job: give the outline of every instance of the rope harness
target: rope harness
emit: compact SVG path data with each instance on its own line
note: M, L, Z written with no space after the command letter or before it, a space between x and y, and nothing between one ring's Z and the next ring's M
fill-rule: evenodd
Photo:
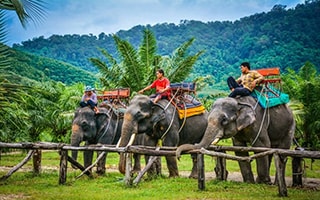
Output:
M162 114L159 116L162 116L153 121L155 122L153 127L154 127L162 120L167 118L165 116L166 111L170 105L171 104L175 105L174 106L174 107L170 123L166 130L162 135L160 139L158 139L157 147L158 146L162 146L162 142L171 128L173 123L176 112L177 109L175 104L173 102L174 98L175 98L179 91L179 89L178 89L170 100L164 108L161 104L156 103L155 105L162 109ZM185 113L183 122L178 131L178 135L180 133L185 124L186 120L186 107L185 109ZM185 107L185 103L183 102L184 103L184 107ZM163 113L164 115L162 115Z
M109 107L108 112L104 113L105 112L100 113L106 115L109 119L109 124L107 120L106 121L105 125L103 126L101 130L105 127L106 127L102 135L99 136L100 129L97 133L97 141L101 138L103 138L109 129L111 124L112 115L115 114L117 116L116 125L113 132L113 137L112 142L114 138L115 137L119 122L120 118L120 116L118 112L115 112L115 110L112 105L109 105Z
M265 118L267 113L268 118L267 127L269 126L270 120L270 111L268 105L269 101L267 101L267 105L265 109L264 110L263 116L260 124L259 130L255 138L251 144L252 147L256 142L261 133L263 125L266 119ZM264 94L267 98L266 94L266 90L265 85L263 85L261 90L261 94ZM260 98L260 96L259 96L254 107L253 108L254 113L258 105ZM252 106L247 104L240 103L240 104L250 106L252 109Z

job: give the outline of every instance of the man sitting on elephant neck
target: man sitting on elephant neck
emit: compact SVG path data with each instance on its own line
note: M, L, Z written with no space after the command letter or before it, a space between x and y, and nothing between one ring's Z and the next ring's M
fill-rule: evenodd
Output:
M92 86L87 86L80 102L80 106L83 107L90 106L92 110L93 109L95 113L98 113L99 111L97 107L97 104L98 102L96 93L94 92L94 88L90 87Z
M247 62L243 62L240 66L242 74L236 81L233 77L229 77L227 80L228 87L230 88L231 92L228 97L245 96L249 96L256 86L256 84L260 83L265 78L255 70L250 70L250 64Z
M156 73L157 79L150 85L139 91L138 93L141 94L146 90L148 90L152 88L155 88L156 90L156 94L151 95L150 98L154 98L153 102L155 103L159 101L161 99L168 99L171 93L170 90L170 82L168 78L164 77L164 72L162 69L158 69Z

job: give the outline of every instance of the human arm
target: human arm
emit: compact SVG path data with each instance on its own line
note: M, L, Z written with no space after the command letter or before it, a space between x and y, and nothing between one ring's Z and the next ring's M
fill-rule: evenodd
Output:
M253 88L262 81L264 80L264 76L259 73L260 72L254 71L253 70L254 76L254 80L252 82L252 86Z
M152 85L150 85L144 88L137 92L140 94L143 94L144 92L145 91L151 89Z
M83 94L81 100L81 102L85 102L86 100L86 96L87 95Z
M92 94L90 99L96 104L98 103L98 101L96 93L94 93Z

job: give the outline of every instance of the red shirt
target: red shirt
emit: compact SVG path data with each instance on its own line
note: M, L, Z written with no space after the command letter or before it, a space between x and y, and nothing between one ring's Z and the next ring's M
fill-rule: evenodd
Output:
M160 92L159 91L164 89L170 86L170 81L166 78L164 77L162 80L158 79L153 82L151 86L151 88L156 88L156 93ZM169 96L170 94L170 90L168 90L165 92L161 94L164 95Z

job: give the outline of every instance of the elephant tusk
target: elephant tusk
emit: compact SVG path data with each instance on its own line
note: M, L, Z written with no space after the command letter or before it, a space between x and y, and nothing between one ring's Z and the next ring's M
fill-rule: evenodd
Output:
M212 145L216 145L219 141L221 139L217 138L212 142Z
M116 148L120 148L119 147L121 141L121 137L120 137L116 145Z
M135 139L136 133L132 134L128 144L127 146L131 146L133 143Z

